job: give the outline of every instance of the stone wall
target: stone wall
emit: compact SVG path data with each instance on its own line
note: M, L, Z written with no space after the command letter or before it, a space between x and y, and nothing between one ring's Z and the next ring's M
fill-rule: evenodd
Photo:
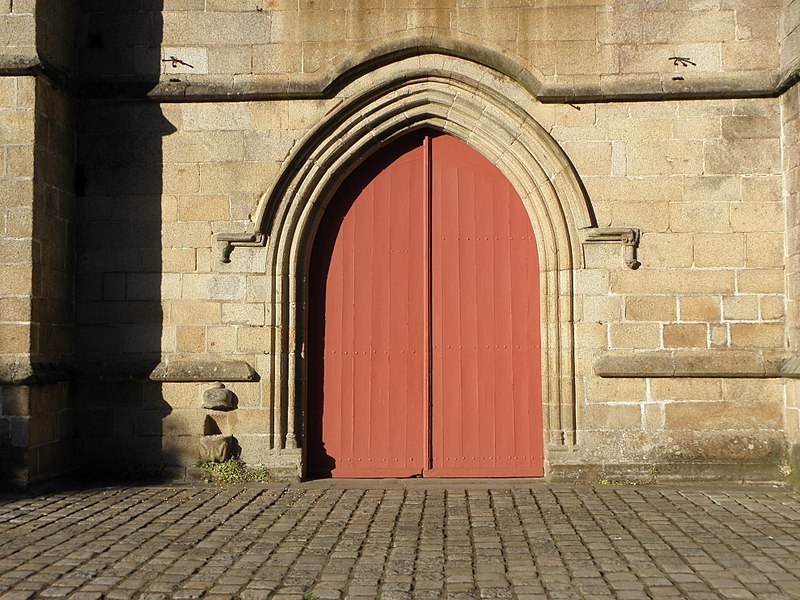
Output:
M304 228L345 171L361 159L351 148L325 155L349 134L347 123L378 129L381 106L416 93L431 114L419 116L410 102L393 128L409 127L414 118L462 137L495 162L521 192L539 237L544 289L556 290L556 300L545 296L547 469L551 477L776 479L783 476L786 447L800 440L798 393L781 370L797 343L796 195L798 94L795 81L799 0L712 0L663 2L608 0L581 3L418 0L383 2L172 0L82 2L72 47L74 3L38 0L35 23L32 0L0 5L0 30L7 39L0 89L0 127L4 129L2 250L10 276L1 293L0 348L6 362L50 365L29 380L4 388L0 428L4 452L17 452L34 478L59 469L52 456L68 457L72 408L81 467L119 473L155 468L181 478L196 461L201 437L220 433L234 436L245 461L302 474L305 332L304 253L314 239L286 233ZM592 231L639 229L638 270L627 267L621 243L592 243ZM234 394L232 410L203 409L203 395L220 381ZM18 77L32 59L32 47L45 65L46 77ZM58 82L64 80L86 96L79 113ZM531 173L541 166L545 181L570 199L548 194ZM238 239L229 262L220 262L225 235ZM343 171L313 174L314 161ZM558 235L548 230L560 210L564 215ZM70 370L70 395L61 379ZM578 216L579 195L589 208Z
M34 14L35 0L1 0L0 5L0 35L2 35L2 44L0 44L0 55L3 65L12 66L18 68L29 66L36 63L36 24Z
M37 348L33 356L37 361L63 364L70 360L72 353L72 304L74 194L73 189L76 141L73 112L69 97L44 78L38 78L37 83L34 188L33 224L34 260L36 278L32 299L32 320L37 326Z
M600 226L634 226L642 229L638 270L621 269L618 247L587 246L585 268L575 273L577 302L576 347L584 404L578 403L586 452L580 462L617 462L622 457L635 455L665 476L672 471L739 472L744 463L781 461L783 383L778 379L757 380L736 378L738 358L782 352L784 345L783 203L781 190L780 107L776 100L584 105L571 113L560 107L551 132L572 159L585 184ZM645 377L663 373L658 362L670 357L676 366L670 373L681 378ZM703 371L680 367L684 360L705 364Z
M783 216L779 101L767 100L593 104L551 106L531 103L531 113L565 150L585 185L600 227L641 227L638 271L625 267L619 245L586 245L584 267L574 273L578 444L567 453L551 455L551 473L622 473L773 478L783 455L783 381L736 377L742 358L766 361L784 351ZM82 140L87 168L87 197L82 200L78 322L84 352L156 360L160 353L175 360L244 360L257 368L263 382L233 384L240 408L213 418L222 432L236 435L249 462L269 462L277 457L269 451L274 405L270 355L279 351L264 249L236 248L230 264L220 263L213 233L246 230L257 211L259 195L272 187L283 162L340 100L163 104L153 133L147 131L155 107L141 104L107 108L108 118L93 117ZM116 409L116 424L99 429L124 428L134 445L140 435L163 441L172 456L189 463L206 422L200 399L207 383L161 383L149 427L130 429L130 405ZM716 364L717 376L661 378L657 362L677 356ZM596 373L598 359L626 362L635 349L638 360L627 372ZM148 394L136 391L132 407L147 406ZM161 139L160 165L152 148ZM114 114L125 115L113 127Z
M29 353L32 341L28 324L31 319L30 296L32 289L33 242L32 237L33 209L34 133L35 79L19 77L5 77L0 80L2 88L2 130L3 170L0 185L3 192L2 255L4 266L2 346L0 346L6 362L13 362Z
M68 380L74 348L73 341L74 201L73 187L76 143L75 120L71 98L44 77L37 77L36 126L34 157L34 204L33 208L34 284L31 299L31 319L37 342L31 353L31 360L42 373L35 378L43 383L30 386L29 397L31 420L29 447L31 454L31 481L62 473L73 468L72 405L69 397Z
M130 455L130 448L147 448L148 460L174 466L192 464L199 436L211 429L236 436L249 463L293 462L296 453L274 437L286 418L277 395L288 383L278 367L286 327L265 248L237 248L230 263L220 263L214 234L252 230L262 194L271 189L288 161L342 103L380 80L368 71L346 74L362 60L376 70L388 61L380 55L436 45L440 54L479 59L485 77L510 77L504 85L548 99L562 93L583 103L550 105L528 100L523 106L566 152L587 191L599 227L640 227L639 270L625 268L619 245L582 246L573 277L576 443L549 455L550 474L618 473L774 478L783 455L783 384L773 367L786 350L780 102L774 99L588 103L593 97L748 94L776 86L781 74L781 4L768 0L654 9L646 3L607 1L579 7L526 7L440 2L367 6L338 3L273 3L243 7L227 2L166 2L161 6L91 4L82 16L79 39L81 78L129 93L166 99L184 95L208 100L255 90L262 102L91 103L84 112L79 160L85 175L85 197L81 198L77 290L78 358L89 366L114 357L120 364L110 371L155 370L158 362L245 361L256 369L260 382L227 382L237 395L237 410L212 415L200 407L207 381L127 384L121 397L94 384L78 385L82 442L105 457ZM532 81L510 72L509 65L530 69Z
M167 468L196 463L198 439L209 428L235 434L249 462L268 462L271 415L267 350L272 332L266 326L266 302L270 285L265 269L263 248L248 258L247 267L220 268L212 234L226 228L243 227L254 208L253 203L276 174L295 137L301 134L292 127L269 138L260 130L287 106L243 104L138 104L97 105L86 109L79 160L85 167L85 196L78 199L77 350L79 359L92 372L118 372L126 378L131 369L146 379L161 359L207 361L244 360L262 374L262 382L225 382L236 395L237 411L209 415L201 408L202 395L211 382L77 384L78 429L86 451L107 461L100 469L109 470L134 456Z
M792 354L797 354L800 343L800 305L798 301L800 290L800 213L800 150L800 88L795 84L781 99L783 134L784 193L786 206L787 290L787 330ZM787 384L786 428L789 451L789 466L792 470L791 478L796 484L800 484L800 389L796 380L792 380ZM797 74L800 54L800 3L796 0L786 0L782 24L781 59L789 72Z
M32 346L31 309L30 295L33 289L33 245L32 236L33 208L33 176L35 79L23 77L1 77L0 82L0 127L2 131L2 175L0 179L0 246L3 276L3 284L0 290L0 349L5 382L12 380L18 364L29 362L29 354ZM16 400L17 390L4 385L1 389L2 403L0 410L0 447L2 471L0 477L22 478L27 477L28 413Z
M39 59L47 68L57 70L60 74L59 78L72 73L75 68L75 40L77 29L78 0L35 0L35 9L38 16L36 20L36 34ZM14 5L18 4L21 0L14 0Z
M800 255L797 250L800 246L800 161L800 86L796 85L782 97L783 132L784 140L784 185L787 219L787 328L790 345L793 354L797 354L800 341L800 306L798 302L800 291ZM792 478L796 483L800 483L800 387L796 379L787 383L786 428Z
M781 18L781 26L779 32L781 69L788 73L797 72L798 64L800 60L800 5L797 0L783 0L783 4Z
M16 459L2 462L13 469L13 480L30 482L59 473L71 466L70 435L71 421L66 390L67 364L71 356L72 290L72 183L75 140L68 99L43 78L27 77L2 77L0 81L7 90L8 103L2 116L4 170L1 183L3 192L1 249L3 266L3 280L0 317L0 354L3 385L0 417L3 453L13 449Z
M74 22L69 18L73 4L13 1L0 12L0 33L6 42L0 59L2 98L0 105L0 142L2 146L2 219L0 227L0 249L2 253L3 283L0 289L0 387L0 451L3 455L3 478L23 485L56 475L72 468L71 417L66 380L72 353L72 328L73 200L72 189L76 138L70 98L47 77L29 71L39 67L38 55L53 54L55 63L63 67L70 61ZM49 9L59 18L48 23L33 16ZM28 76L13 76L14 72L28 72Z

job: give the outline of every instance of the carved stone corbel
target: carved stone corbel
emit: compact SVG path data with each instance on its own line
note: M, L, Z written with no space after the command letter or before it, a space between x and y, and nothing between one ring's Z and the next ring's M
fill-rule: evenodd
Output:
M219 245L220 253L218 258L221 263L230 263L230 255L234 247L260 247L264 246L265 238L263 234L259 233L221 233L214 236Z
M595 228L587 230L583 242L586 243L602 243L615 242L623 244L624 252L624 259L626 266L632 269L638 268L641 265L637 259L637 250L642 232L637 228Z

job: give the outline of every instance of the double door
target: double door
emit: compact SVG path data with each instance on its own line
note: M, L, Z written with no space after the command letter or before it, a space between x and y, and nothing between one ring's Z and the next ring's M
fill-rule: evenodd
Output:
M538 255L529 217L517 193L499 170L471 147L450 136L425 132L411 135L379 151L343 182L326 210L314 246L310 273L309 380L307 415L308 472L312 476L357 477L461 476L472 477L542 476L543 470Z

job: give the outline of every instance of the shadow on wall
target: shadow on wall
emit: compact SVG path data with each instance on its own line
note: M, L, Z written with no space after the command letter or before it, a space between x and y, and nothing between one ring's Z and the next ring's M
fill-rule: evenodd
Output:
M162 385L147 379L162 357L162 264L175 258L163 256L161 239L163 179L162 138L177 130L163 114L161 106L146 99L146 94L158 81L161 70L162 2L150 2L121 9L119 2L106 9L102 3L84 3L77 34L79 74L87 96L81 107L75 187L77 199L75 308L77 377L72 390L75 411L77 467L82 475L116 479L149 478L161 474L174 477L170 469L181 462L164 441L164 420L172 410L163 397ZM138 97L122 99L107 97L110 82L126 82Z

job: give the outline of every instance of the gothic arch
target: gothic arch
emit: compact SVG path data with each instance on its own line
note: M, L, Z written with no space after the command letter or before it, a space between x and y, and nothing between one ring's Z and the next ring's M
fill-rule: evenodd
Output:
M350 172L381 146L419 127L435 128L463 140L496 164L517 190L529 214L540 250L542 303L542 366L545 439L547 450L569 449L575 442L575 413L572 272L581 265L578 230L595 226L589 202L571 163L557 144L523 107L534 101L527 92L497 71L449 56L431 55L400 61L363 76L343 91L344 102L314 131L305 138L286 163L273 189L264 195L255 220L255 232L264 236L267 248L267 274L273 277L272 307L273 345L273 449L297 448L303 435L307 295L306 283L311 249L319 221L333 192Z

